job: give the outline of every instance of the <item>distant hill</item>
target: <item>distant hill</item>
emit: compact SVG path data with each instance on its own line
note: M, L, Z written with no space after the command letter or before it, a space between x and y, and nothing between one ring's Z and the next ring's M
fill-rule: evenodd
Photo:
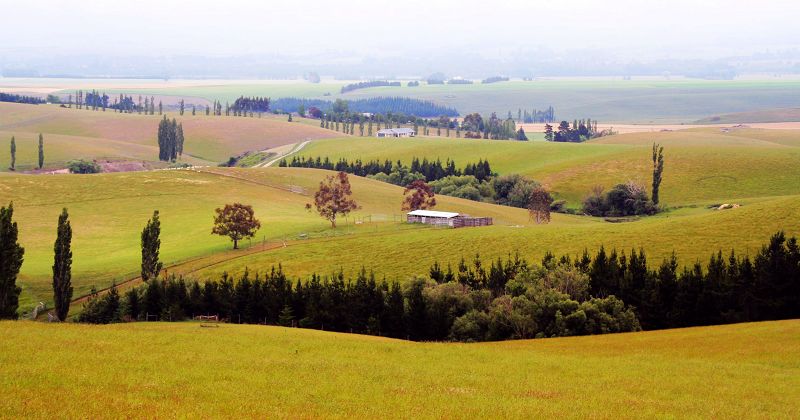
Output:
M701 119L694 122L696 124L724 124L747 123L761 123L784 122L791 122L800 121L800 108L776 108L772 109L768 109L744 112L722 114Z

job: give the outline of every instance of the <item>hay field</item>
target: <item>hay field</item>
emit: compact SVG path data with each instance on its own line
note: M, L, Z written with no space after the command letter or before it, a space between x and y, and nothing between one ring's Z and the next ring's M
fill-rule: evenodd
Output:
M172 417L179 413L181 417L342 418L363 417L452 418L565 418L689 417L706 418L793 418L800 408L800 320L769 322L610 335L473 344L420 343L308 330L250 325L223 325L218 328L202 328L196 323L144 323L101 326L0 321L0 391L0 414L10 418L68 418Z

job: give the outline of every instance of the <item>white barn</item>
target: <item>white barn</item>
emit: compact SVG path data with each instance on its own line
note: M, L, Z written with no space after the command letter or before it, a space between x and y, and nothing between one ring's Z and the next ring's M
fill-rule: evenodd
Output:
M389 129L382 129L377 132L377 137L380 138L393 137L397 138L402 137L415 137L415 130L408 128L391 128Z

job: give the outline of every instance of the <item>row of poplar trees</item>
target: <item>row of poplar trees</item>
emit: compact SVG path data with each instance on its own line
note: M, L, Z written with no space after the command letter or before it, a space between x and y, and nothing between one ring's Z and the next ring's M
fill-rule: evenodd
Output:
M5 207L0 207L0 319L17 319L21 288L15 283L24 260L25 249L18 243L18 225L13 219L14 208L12 203ZM71 282L72 250L71 252L72 230L68 212L65 207L57 219L57 235L54 245L54 260L52 268L52 282L54 302L54 315L60 322L67 319L73 294L73 288ZM144 281L156 278L163 265L159 260L160 240L160 227L159 212L155 211L152 218L148 221L141 234L142 256L141 274Z
M17 148L15 138L13 135L10 142L10 164L9 169L13 171L16 170L16 154ZM38 142L38 169L42 169L44 162L44 139L42 134L40 132Z
M16 285L16 279L23 262L24 249L18 242L18 228L17 223L13 221L13 203L8 206L0 208L0 319L16 319L21 288ZM71 247L72 231L66 207L59 216L57 227L57 236L54 246L54 262L52 268L52 282L54 295L55 317L62 321L66 319L73 292L71 281L71 272L72 256Z

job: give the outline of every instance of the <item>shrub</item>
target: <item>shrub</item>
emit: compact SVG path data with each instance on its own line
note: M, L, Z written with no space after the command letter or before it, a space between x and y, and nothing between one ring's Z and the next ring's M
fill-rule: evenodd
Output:
M74 174L89 174L100 173L102 170L100 166L96 162L80 159L78 160L73 160L68 162L67 166L70 172Z
M625 184L618 184L604 194L601 187L595 187L590 195L584 200L583 209L585 213L594 216L618 217L638 215L651 215L657 213L657 207L649 198L647 193L644 188L633 182L629 182Z

